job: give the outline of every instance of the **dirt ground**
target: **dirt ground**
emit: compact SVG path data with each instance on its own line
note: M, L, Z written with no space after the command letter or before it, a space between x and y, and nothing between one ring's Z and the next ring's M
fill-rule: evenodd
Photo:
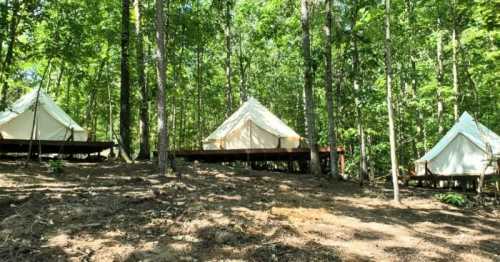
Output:
M307 175L260 172L214 165L184 164L180 169L180 176L159 177L151 164L128 165L110 162L87 164L65 163L64 173L57 176L49 174L45 166L33 165L24 169L19 162L0 162L0 261L500 261L500 212L499 208L459 209L442 204L435 200L433 190L419 188L402 190L403 206L391 205L391 191L383 188L362 188L350 182L333 183Z

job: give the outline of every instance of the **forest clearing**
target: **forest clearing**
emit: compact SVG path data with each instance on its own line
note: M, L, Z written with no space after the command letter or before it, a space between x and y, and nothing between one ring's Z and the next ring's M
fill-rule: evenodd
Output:
M0 0L0 261L394 261L500 261L500 29L497 1L331 0Z
M0 260L5 261L498 261L500 257L500 208L475 207L460 209L441 203L434 198L437 189L408 188L402 189L403 205L392 205L390 201L392 193L390 188L361 187L351 182L332 184L326 180L303 174L276 173L202 164L179 165L180 176L158 176L151 164L126 164L113 162L95 163L68 163L63 174L56 176L40 170L38 165L21 168L14 161L0 164L0 203L2 212L0 216L3 241L0 245Z

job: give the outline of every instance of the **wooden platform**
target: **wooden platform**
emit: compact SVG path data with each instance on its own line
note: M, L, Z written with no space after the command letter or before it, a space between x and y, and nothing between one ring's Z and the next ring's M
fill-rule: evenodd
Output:
M297 162L301 164L308 163L310 160L310 152L308 148L299 148L295 149L244 149L222 150L180 150L168 153L172 156L183 158L188 161L194 161L196 160L204 162L213 163L230 162L241 161L254 163L257 162ZM320 148L320 159L324 170L329 170L330 149L328 148ZM340 147L337 150L339 156L339 160L338 162L340 171L343 172L345 164L344 155L344 149Z
M67 154L85 154L98 153L106 149L110 148L115 144L112 142L95 142L73 141L61 141L39 140L32 140L32 152L37 154L39 150L39 145L41 146L41 150L42 154L56 153ZM0 139L0 153L28 153L30 140L10 139Z

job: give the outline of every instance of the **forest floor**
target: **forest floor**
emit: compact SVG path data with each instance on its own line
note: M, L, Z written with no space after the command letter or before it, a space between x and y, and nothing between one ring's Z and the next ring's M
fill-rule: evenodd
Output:
M361 188L356 184L347 182L334 183L308 175L276 173L238 169L216 165L193 164L180 166L180 176L159 177L151 164L126 164L110 162L84 164L80 163L65 163L64 173L57 176L49 174L46 167L33 164L26 168L13 161L0 163L0 261L500 261L500 211L499 207L460 209L442 204L434 199L435 190L419 188L406 188L402 190L403 205L391 205L391 191L387 187Z

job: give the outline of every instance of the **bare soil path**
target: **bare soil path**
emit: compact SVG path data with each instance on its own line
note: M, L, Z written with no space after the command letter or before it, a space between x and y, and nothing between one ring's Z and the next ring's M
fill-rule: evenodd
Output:
M0 261L500 261L500 212L499 208L459 209L439 203L433 197L434 191L426 189L403 189L403 205L395 206L390 203L391 192L382 188L363 188L348 182L334 183L311 176L241 170L215 165L185 165L180 168L181 177L159 177L151 164L138 164L130 165L108 162L93 164L66 163L64 174L56 176L49 174L46 167L35 165L25 168L14 162L1 162L0 167Z

